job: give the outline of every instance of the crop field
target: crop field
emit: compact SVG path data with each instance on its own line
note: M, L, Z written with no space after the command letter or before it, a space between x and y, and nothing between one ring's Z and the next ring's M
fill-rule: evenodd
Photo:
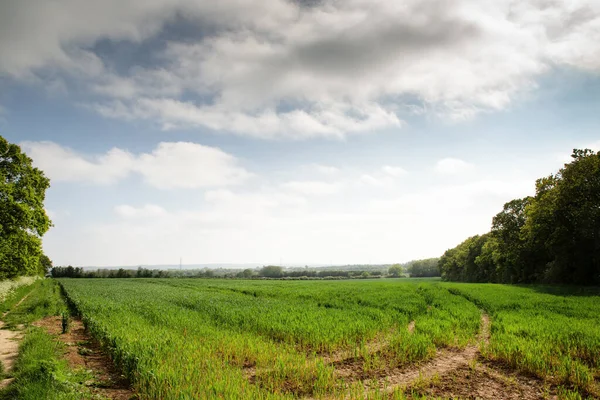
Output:
M68 300L81 316L88 329L102 344L130 380L142 399L184 399L212 398L241 399L319 398L328 399L359 398L483 397L498 398L512 395L516 398L597 398L600 375L600 300L598 291L534 286L529 287L477 284L451 284L433 280L267 281L181 279L60 279Z

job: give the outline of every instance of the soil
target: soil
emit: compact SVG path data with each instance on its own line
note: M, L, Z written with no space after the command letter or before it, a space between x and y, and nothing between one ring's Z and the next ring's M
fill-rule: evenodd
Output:
M130 388L128 380L117 371L109 357L105 355L97 342L87 333L83 324L80 319L71 319L68 333L62 334L62 318L58 316L51 316L35 322L34 326L45 328L47 332L66 345L65 358L72 369L84 369L91 372L94 377L92 381L86 383L94 393L110 399L126 400L138 398Z
M24 335L21 330L16 331L5 329L5 323L0 319L0 362L3 366L4 374L10 374L18 355L18 349L20 341ZM13 378L7 378L0 381L0 389L4 388L12 382ZM30 295L28 294L21 299L13 308L17 307ZM1 318L4 319L9 312L9 311L3 313Z
M526 377L513 372L502 371L492 365L480 364L471 366L462 365L449 372L428 381L415 382L404 389L409 398L423 396L437 398L484 399L521 399L526 400L549 399L557 399L556 395L551 394L551 388L538 379Z

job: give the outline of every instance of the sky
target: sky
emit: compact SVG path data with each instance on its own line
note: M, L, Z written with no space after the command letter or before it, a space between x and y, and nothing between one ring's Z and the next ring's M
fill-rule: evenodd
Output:
M44 250L56 265L93 266L128 266L182 263L333 264L393 263L438 256L470 236L489 231L492 218L511 199L535 194L535 179L554 173L568 160L573 148L600 149L600 2L596 0L302 0L225 1L160 0L98 1L75 0L0 2L0 135L20 146L52 181L44 203L54 225L43 239Z

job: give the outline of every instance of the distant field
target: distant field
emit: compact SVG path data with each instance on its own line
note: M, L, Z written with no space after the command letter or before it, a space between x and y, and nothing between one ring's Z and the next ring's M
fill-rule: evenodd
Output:
M92 333L104 344L143 398L180 399L215 398L239 399L320 398L402 398L424 395L449 396L488 390L497 384L499 390L533 394L553 393L563 398L597 397L600 374L600 299L598 291L591 290L475 284L451 284L433 280L263 281L180 279L61 279L60 283ZM465 378L472 385L460 388Z

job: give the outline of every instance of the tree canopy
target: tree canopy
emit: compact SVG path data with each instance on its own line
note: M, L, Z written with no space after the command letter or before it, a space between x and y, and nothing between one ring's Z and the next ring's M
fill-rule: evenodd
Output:
M503 210L494 217L490 233L469 238L456 247L445 252L439 263L443 278L448 280L479 282L528 283L538 282L580 284L600 284L600 152L574 149L571 161L556 173L537 180L535 196L512 200L504 205Z
M439 258L431 258L429 259L415 260L409 263L407 270L411 277L440 277L440 272L438 266Z
M12 278L21 275L28 275L43 274L50 263L48 258L42 258L41 238L51 226L51 222L44 209L45 192L51 183L41 170L33 167L32 161L21 149L18 145L12 144L0 136L0 279Z

